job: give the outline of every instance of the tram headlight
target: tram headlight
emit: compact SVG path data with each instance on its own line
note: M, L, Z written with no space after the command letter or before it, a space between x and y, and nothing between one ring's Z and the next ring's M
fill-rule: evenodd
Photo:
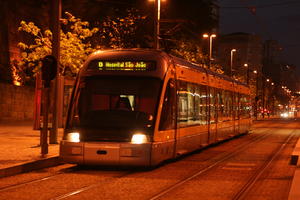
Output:
M67 136L67 141L72 142L80 142L80 133L78 132L70 132L72 133L68 133Z
M147 143L148 141L148 136L144 134L140 133L135 133L137 134L133 134L131 139L131 143L136 144L140 144Z

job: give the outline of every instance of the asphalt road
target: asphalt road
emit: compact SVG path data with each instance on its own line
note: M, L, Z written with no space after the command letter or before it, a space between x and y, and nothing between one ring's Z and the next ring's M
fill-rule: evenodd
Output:
M0 179L0 199L108 199L201 199L218 199L222 200L229 199L267 199L278 200L287 199L294 172L296 167L289 164L289 157L300 134L299 121L294 120L258 121L254 126L251 134L244 135L201 150L164 164L152 170L122 169L111 169L98 167L90 168L85 168L74 165L64 165Z

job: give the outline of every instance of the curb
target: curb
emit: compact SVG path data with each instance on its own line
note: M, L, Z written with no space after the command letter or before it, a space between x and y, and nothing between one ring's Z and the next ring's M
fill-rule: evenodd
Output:
M300 198L300 193L299 189L300 181L300 168L297 168L294 174L293 180L291 185L289 194L288 199L289 200L299 200Z
M300 198L300 192L299 188L300 182L300 158L299 160L300 154L300 140L299 138L295 146L291 156L290 163L290 164L295 165L296 165L296 169L293 178L290 190L288 200L299 200Z
M6 168L0 169L0 178L6 177L22 173L30 172L31 171L40 169L50 167L56 166L62 164L61 160L60 160L59 156L53 156L55 157L51 157L39 160L23 163L22 164Z

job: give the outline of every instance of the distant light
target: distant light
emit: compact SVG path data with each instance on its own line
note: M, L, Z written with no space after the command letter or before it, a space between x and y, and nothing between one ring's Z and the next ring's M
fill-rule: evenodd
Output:
M207 34L203 34L204 39L205 38L208 38L210 36Z
M254 70L253 73L257 74L257 70Z
M17 81L18 80L13 80L13 84L16 86L21 86L21 82Z
M266 79L267 82L271 81L269 80L271 79Z
M156 0L147 0L150 2L154 2ZM162 2L166 2L166 0L159 0Z
M286 112L285 113L281 113L280 116L284 118L286 118L290 115Z

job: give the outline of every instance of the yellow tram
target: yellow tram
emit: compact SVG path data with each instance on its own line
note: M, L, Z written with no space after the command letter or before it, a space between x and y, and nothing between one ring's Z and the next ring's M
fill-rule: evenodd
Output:
M221 75L179 58L167 54L159 50L131 49L129 50L120 50L98 51L89 56L78 76L71 97L63 139L60 144L60 156L65 162L72 163L92 165L154 166L164 161L201 148L208 145L249 131L252 122L250 114L251 107L250 98L250 89L244 84L236 81L224 75Z

